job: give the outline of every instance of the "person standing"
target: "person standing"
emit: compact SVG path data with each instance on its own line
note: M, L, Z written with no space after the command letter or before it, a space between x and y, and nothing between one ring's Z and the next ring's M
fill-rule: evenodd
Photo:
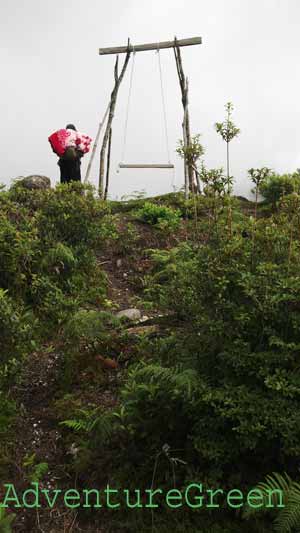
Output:
M81 159L84 153L76 147L68 147L65 152L59 159L58 164L60 168L60 179L61 183L69 183L72 181L81 181ZM76 127L72 124L68 124L65 129L70 130L77 131Z

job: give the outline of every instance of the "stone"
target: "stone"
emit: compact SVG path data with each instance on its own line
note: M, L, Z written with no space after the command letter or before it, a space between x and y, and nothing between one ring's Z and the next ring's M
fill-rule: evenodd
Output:
M124 317L128 319L129 320L136 321L140 320L142 315L139 309L134 308L130 308L118 312L116 315L118 318L122 318Z
M20 185L27 189L32 190L43 190L50 189L51 187L51 181L48 177L40 175L31 175L20 179L15 183L19 186Z

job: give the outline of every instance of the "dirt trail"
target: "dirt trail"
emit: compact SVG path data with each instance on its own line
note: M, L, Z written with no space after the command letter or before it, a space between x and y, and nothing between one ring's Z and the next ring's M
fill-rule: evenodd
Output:
M54 341L53 346L45 345L41 351L32 353L24 366L20 383L14 387L12 393L19 407L19 414L15 426L15 430L18 440L12 452L13 466L8 483L13 483L18 494L27 489L29 485L28 475L33 471L34 466L40 463L48 463L48 469L39 483L41 488L51 489L76 487L76 479L72 479L65 470L66 454L71 453L64 446L56 416L53 412L53 402L59 392L59 379L61 367L61 355ZM135 286L136 276L143 275L147 267L147 260L143 255L143 249L157 246L157 239L150 228L137 224L139 238L136 244L137 255L133 253L123 254L115 250L106 250L98 256L98 262L106 274L108 285L107 296L116 310L134 307L134 300L140 291L140 287ZM81 528L77 520L76 512L68 508L50 510L49 508L42 508L37 511L28 509L18 511L13 526L14 532L43 533L64 533L78 532L107 533L106 529L101 528L95 529ZM108 372L105 386L99 391L95 391L99 400L104 405L111 406L115 401L116 382L117 376L111 376ZM120 236L127 222L127 216L120 220ZM25 466L24 461L32 459L32 465ZM83 401L89 401L88 391Z
M53 410L53 401L59 389L58 383L61 364L60 353L53 347L45 345L42 351L32 353L24 366L20 383L14 387L12 393L19 406L19 414L15 426L15 430L18 440L12 452L14 466L10 478L6 483L13 483L18 494L27 489L30 483L26 475L37 463L48 463L48 469L40 482L40 488L68 488L76 486L76 479L71 479L68 473L64 469L66 451L63 446L61 436ZM38 511L27 509L19 511L12 527L15 532L28 532L62 533L81 532L106 533L106 529L101 528L83 529L79 526L74 510L64 508L52 510L43 508ZM132 273L130 266L124 259L117 258L111 253L101 254L98 260L107 276L108 284L108 298L121 310L132 306L131 300L135 295L134 288L130 280ZM107 376L106 390L101 391L104 405L109 404L113 401L111 387L115 386L114 382ZM24 460L32 458L33 466L24 467Z

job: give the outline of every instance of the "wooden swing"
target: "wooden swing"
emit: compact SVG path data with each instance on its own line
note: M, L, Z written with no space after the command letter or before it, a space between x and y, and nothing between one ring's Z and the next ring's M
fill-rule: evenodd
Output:
M104 116L99 125L96 137L92 151L85 178L85 182L88 182L92 164L96 151L101 131L105 124L106 117L107 119L100 154L99 179L99 194L100 198L107 198L109 179L112 130L112 125L119 88L123 78L129 62L131 54L133 54L131 78L130 85L125 126L123 154L122 160L124 161L126 143L128 116L134 65L134 57L136 52L141 52L151 50L157 51L160 74L161 88L164 118L164 126L168 159L166 163L127 163L121 162L118 166L119 169L173 169L173 181L174 183L175 167L170 161L166 113L159 49L168 49L173 48L176 62L176 66L182 95L182 102L184 113L182 126L183 130L183 138L184 146L188 147L190 143L190 125L188 105L188 79L185 75L183 70L180 49L185 46L198 45L202 43L201 37L196 37L178 40L175 36L173 41L165 41L158 43L150 43L132 46L128 38L127 46L103 48L99 48L99 54L102 55L112 54L116 56L114 71L114 86L111 95L110 101L105 112ZM185 155L184 162L184 173L185 197L188 198L189 190L193 190L193 176L194 170ZM119 73L119 54L126 54L124 62L121 70ZM104 182L105 162L106 150L107 154L106 184L104 189Z
M168 136L167 119L164 90L161 61L160 56L160 46L157 42L156 54L157 53L159 73L160 79L160 86L162 105L163 110L164 128L165 139L167 155L167 163L128 163L120 162L118 166L120 170L121 169L175 169L174 164L171 163L170 159L169 140ZM122 155L122 161L124 161L127 141L127 134L129 113L130 107L134 73L135 61L135 57L136 51L133 46L133 51L130 81L125 123L124 132L124 137Z

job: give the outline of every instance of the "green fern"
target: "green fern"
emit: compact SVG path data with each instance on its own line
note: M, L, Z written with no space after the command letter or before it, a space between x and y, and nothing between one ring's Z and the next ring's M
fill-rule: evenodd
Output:
M89 411L82 409L78 409L78 418L62 421L60 424L65 426L77 433L84 433L88 435L92 433L95 434L97 441L105 442L111 435L114 429L115 425L115 417L114 413L110 412L99 412L98 408Z
M77 418L63 421L59 424L63 425L76 432L80 432L89 433L91 432L95 424L97 419L96 417L97 409L89 410L82 409L78 409L77 413L78 417Z
M29 477L29 480L32 482L39 482L44 476L48 471L49 467L48 463L44 462L40 463L38 463L38 464L34 466L33 470Z
M42 260L41 265L42 267L47 269L51 267L57 267L64 268L68 267L70 268L75 266L79 262L75 257L73 252L70 247L60 242L58 242L55 246L50 248L45 256Z
M262 493L262 506L258 509L251 508L250 506L246 507L244 514L244 518L248 518L255 513L264 511L265 512L270 509L270 503L275 509L279 503L283 505L282 509L279 509L278 515L274 522L274 530L278 533L290 533L294 531L300 532L300 483L292 480L286 473L282 475L278 473L274 473L271 475L266 476L265 482L260 483L254 488ZM282 494L282 502L279 498L279 490Z
M141 389L150 390L152 386L161 388L163 384L173 397L184 394L189 398L199 383L198 373L192 369L187 369L183 370L179 367L173 368L168 368L153 364L149 365L142 365L144 364L138 366L129 373L129 379L127 384L124 388L124 397L133 390L138 388Z

